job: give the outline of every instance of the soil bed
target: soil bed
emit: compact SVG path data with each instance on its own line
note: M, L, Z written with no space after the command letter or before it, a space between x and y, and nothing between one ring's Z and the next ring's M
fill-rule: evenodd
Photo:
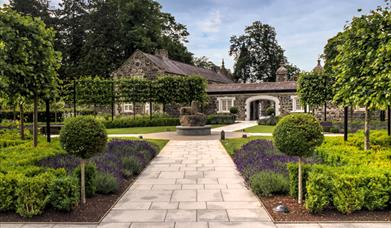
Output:
M329 209L319 214L312 214L307 211L304 207L304 205L298 205L297 200L289 196L273 196L271 197L262 197L260 198L266 209L276 222L280 221L283 222L296 222L319 221L371 221L386 222L391 221L391 210L377 211L358 211L351 214L344 215L335 210ZM272 210L276 206L281 202L287 206L289 210L289 213L277 213Z
M55 210L51 208L47 208L42 215L29 218L24 218L13 212L0 213L0 222L51 222L55 223L62 222L83 222L94 223L98 222L113 205L128 187L133 183L134 179L130 179L132 180L127 180L121 183L120 187L117 193L108 195L102 195L98 194L91 198L87 198L87 201L85 205L81 205L81 204L70 212L60 212Z

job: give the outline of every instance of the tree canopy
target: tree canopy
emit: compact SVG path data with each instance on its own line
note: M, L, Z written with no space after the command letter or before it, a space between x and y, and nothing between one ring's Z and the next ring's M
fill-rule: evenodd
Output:
M287 63L286 57L284 55L284 51L277 41L275 29L270 25L261 23L260 21L255 21L252 25L245 28L245 34L238 36L232 36L230 40L231 44L229 54L235 58L236 62L234 68L234 80L241 82L251 82L262 81L266 82L275 81L276 77L275 74L281 63ZM289 71L296 71L297 67L289 67Z
M27 98L34 99L34 145L37 145L37 111L38 99L44 96L48 96L56 91L58 83L57 70L60 66L61 57L59 52L54 51L54 38L55 34L52 28L47 28L41 19L28 16L23 16L16 12L8 8L2 8L0 11L0 40L4 47L0 49L0 69L2 81L6 82L8 86L7 91L13 92L12 96L19 96Z

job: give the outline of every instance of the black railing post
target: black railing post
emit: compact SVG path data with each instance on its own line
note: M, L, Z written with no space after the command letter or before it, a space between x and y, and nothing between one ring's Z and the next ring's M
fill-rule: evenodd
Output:
M50 103L49 99L47 99L45 100L46 106L46 130L47 142L51 143L51 139L50 122Z
M114 88L115 90L114 85L114 77L112 80L112 90L111 97L112 95L111 104L111 119L113 122L114 117L115 101L115 93Z
M73 91L73 105L74 113L74 117L76 117L76 91L77 93L76 88L76 80L74 80L73 83L73 88L74 86Z
M344 141L347 141L348 139L348 107L344 107Z

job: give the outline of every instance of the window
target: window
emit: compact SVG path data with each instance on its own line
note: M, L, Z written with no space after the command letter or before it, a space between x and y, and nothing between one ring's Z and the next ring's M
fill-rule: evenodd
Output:
M123 106L124 113L133 113L133 104L129 103L125 104Z
M221 113L228 113L231 107L234 107L234 102L235 98L233 97L219 97L221 98L217 98L218 102L218 112Z
M302 105L298 96L291 96L292 102L292 112L304 112L304 107Z

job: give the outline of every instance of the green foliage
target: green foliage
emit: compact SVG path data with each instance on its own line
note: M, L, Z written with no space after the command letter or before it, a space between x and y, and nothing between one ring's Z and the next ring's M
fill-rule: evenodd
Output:
M269 106L266 110L266 115L269 116L274 116L275 114L275 107L270 106L270 108Z
M330 176L326 174L319 172L311 172L308 174L308 178L306 178L306 187L307 195L305 203L305 207L312 213L319 213L330 205L331 201L331 194L330 190L332 186L331 187L331 183ZM292 181L291 184L292 186Z
M233 124L235 121L235 116L231 114L212 114L207 116L207 123L210 124Z
M92 117L86 116L79 116L66 119L63 127L60 133L60 141L62 146L67 152L83 159L87 159L98 153L102 153L106 145L107 140L107 136L106 131L102 123L96 120Z
M250 181L250 185L253 192L259 196L270 196L276 194L284 194L288 192L289 190L289 182L287 177L281 174L276 173L269 171L261 171L251 176Z
M363 188L359 188L360 182L360 178L355 175L347 175L341 174L340 177L333 180L333 203L337 210L343 213L347 214L359 210L363 207L365 198L365 192Z
M388 6L384 7L379 7L368 14L353 18L350 24L345 27L344 31L340 33L335 37L331 39L325 49L326 63L334 75L336 80L334 85L336 93L333 99L339 104L344 105L365 106L371 109L382 109L391 104L390 94L391 94L390 80L391 76L390 70L391 64L391 37L388 35L389 31L391 14Z
M165 126L176 126L180 124L179 122L179 118L157 117L150 119L149 117L147 118L138 118L134 119L130 117L118 117L113 120L109 120L103 121L103 125L104 124L106 128L118 128L139 127L144 127Z
M320 145L323 141L322 129L317 119L309 114L292 114L282 118L278 123L273 133L273 140L276 147L282 152L292 156L307 156L311 155L314 151L315 147Z
M16 194L15 192L17 198L15 208L16 206L16 212L20 215L24 217L31 217L35 215L38 215L42 213L49 200L50 196L48 189L48 185L56 177L49 173L45 173L32 177L23 177L18 179L17 183Z
M153 101L152 94L152 86L151 81L141 78L134 78L133 76L133 78L117 80L115 86L117 94L118 100L118 101L123 102L144 102Z
M76 81L76 94L78 103L84 105L92 105L105 106L109 105L113 102L114 94L114 85L112 80L109 80L98 77L84 77L81 79Z
M21 178L21 174L14 173L4 174L0 173L0 211L7 211L14 210L15 208L14 202L16 201L16 197L17 181Z
M245 34L238 36L232 36L230 40L231 45L230 48L230 55L234 56L236 60L235 66L234 77L236 81L244 82L267 81L275 81L276 77L275 74L281 62L285 62L284 52L280 45L277 42L275 29L269 25L263 24L259 21L257 21L245 28Z
M57 178L49 184L48 189L50 196L50 204L56 209L62 211L71 211L74 207L78 205L80 198L80 189L78 179L74 177L70 176L65 176Z
M96 191L97 179L96 181L97 174L96 165L93 163L86 163L85 168L85 189L86 195L87 197L91 197L95 195ZM81 175L80 170L80 166L79 166L73 170L73 176L77 178L79 183L80 183L80 179Z
M138 159L138 158L132 156L130 157L126 157L122 159L123 173L126 177L130 177L138 174L141 172L142 168L141 162Z
M333 96L332 91L332 85L333 83L331 77L323 71L315 70L311 72L300 72L297 83L298 85L298 95L300 96L300 100L304 105L308 105L313 108L318 107L331 100Z
M230 113L235 115L239 113L239 108L237 107L231 107L229 110Z
M103 172L98 172L96 178L96 191L97 193L108 194L117 192L119 188L119 186L116 178L110 174L102 173Z

